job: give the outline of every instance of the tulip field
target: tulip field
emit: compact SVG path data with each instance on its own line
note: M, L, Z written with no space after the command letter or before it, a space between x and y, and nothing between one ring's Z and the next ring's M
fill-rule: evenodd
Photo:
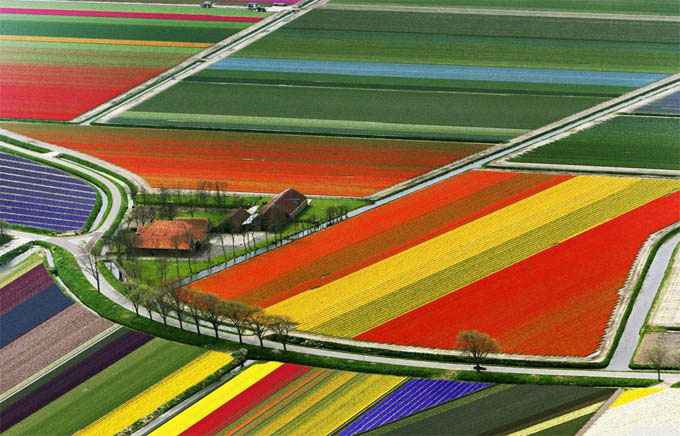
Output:
M31 137L86 153L123 167L143 177L153 186L195 188L198 181L228 181L228 191L278 193L291 186L307 194L354 196L365 196L487 149L490 144L429 141L305 136L297 135L271 135L248 133L132 128L128 129L67 125L27 123L1 123L0 127Z
M191 8L192 14L183 13L187 8L122 5L57 3L42 1L1 1L0 6L0 38L3 48L0 54L0 92L3 96L3 102L0 106L0 118L58 120L69 120L109 100L127 90L153 77L217 42L259 21L261 17L251 16L245 11L235 11L236 16L215 13L208 15L199 8Z
M220 387L158 427L151 435L279 434L284 435L310 434L325 435L342 428L341 435L350 435L371 429L392 421L473 393L491 385L482 383L472 383L438 380L409 379L402 377L366 374L315 368L275 362L254 364Z
M638 251L649 235L679 220L680 185L679 181L595 176L568 176L479 171L460 175L339 224L329 229L196 282L197 288L262 306L270 313L288 315L299 323L298 329L321 334L403 344L447 348L459 330L477 328L499 339L502 350L510 353L584 356L596 351ZM594 246L617 251L617 258L604 260ZM554 340L554 332L576 322L582 327L569 329L558 342ZM253 274L265 265L269 274ZM504 301L504 305L487 305L487 301ZM628 233L626 238L619 237L624 227Z
M113 124L133 126L166 126L391 137L441 139L477 142L501 142L594 106L609 99L661 79L677 70L677 57L672 53L678 31L677 24L663 19L642 21L520 15L516 16L468 13L443 13L435 9L337 9L331 4L314 10L226 58L208 66L149 99L105 120Z

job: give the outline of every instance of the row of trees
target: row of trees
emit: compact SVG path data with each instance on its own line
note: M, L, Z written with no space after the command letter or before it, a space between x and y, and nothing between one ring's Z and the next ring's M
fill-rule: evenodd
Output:
M214 331L215 337L219 337L219 327L224 324L228 324L234 327L239 337L239 342L243 344L243 336L246 331L250 331L258 337L261 347L265 336L269 333L275 333L281 342L285 351L289 333L297 325L289 317L266 314L263 309L237 301L222 299L216 295L196 290L190 287L179 287L167 290L158 290L143 283L130 281L126 283L129 298L133 305L137 316L141 308L146 309L150 318L153 311L157 312L166 326L169 315L174 314L179 321L180 329L184 329L184 324L187 319L192 319L199 334L201 321L209 323Z

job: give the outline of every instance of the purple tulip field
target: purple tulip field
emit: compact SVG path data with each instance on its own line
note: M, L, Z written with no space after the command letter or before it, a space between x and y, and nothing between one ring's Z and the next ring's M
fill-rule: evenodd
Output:
M87 221L96 199L96 193L90 185L64 172L10 154L0 153L0 217L9 223L60 231L78 230Z
M478 391L492 385L487 383L473 383L432 379L412 379L404 384L353 422L340 433L341 436L349 436L365 432L424 410Z

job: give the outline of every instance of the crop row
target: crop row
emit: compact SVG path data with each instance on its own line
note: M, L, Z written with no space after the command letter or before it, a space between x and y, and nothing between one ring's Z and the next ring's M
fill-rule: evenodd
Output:
M498 340L504 351L512 353L561 355L588 355L598 347L602 333L608 324L611 313L638 251L648 235L680 219L677 212L680 199L680 192L655 200L543 251L357 336L358 339L403 344L413 343L407 338L418 337L418 345L440 348L450 348L459 331L471 328L486 332ZM559 340L555 340L554 331L569 331ZM501 300L504 304L487 304Z
M445 181L335 225L325 230L197 282L195 286L203 290L217 293L227 299L235 298L251 303L267 306L312 288L321 286L374 262L401 251L440 233L442 228L454 228L515 201L533 192L532 188L540 190L570 177L560 177L485 171L468 173ZM262 268L267 268L268 275L257 274Z
M214 435L227 433L252 434L329 434L346 422L377 399L405 380L401 377L361 374L312 368L272 362L253 366L198 402L182 412L152 433L165 435L190 434Z
M360 196L370 194L412 177L486 149L489 144L353 138L327 138L308 136L247 134L241 133L133 128L126 129L47 124L42 125L6 123L5 128L45 141L90 154L118 165L144 177L153 186L177 186L193 189L198 181L226 181L230 191L263 192L278 192L291 186L307 194L318 194Z
M355 335L497 271L579 233L677 188L677 183L617 178L577 177L443 234L326 285L303 293L268 308L268 312L288 315L300 323L300 328L340 335Z
M491 385L487 383L470 383L445 380L435 380L413 379L404 384L355 420L338 435L348 436L369 431L376 428L446 402L465 396Z
M0 201L0 217L11 223L62 231L79 229L87 221L97 196L96 192L91 186L76 178L63 172L52 169L15 156L0 152L1 163L9 165L10 169L1 173L0 178L0 193L3 197Z
M195 359L123 404L86 427L76 434L83 436L90 435L96 436L106 434L115 434L123 430L139 419L151 413L157 408L166 403L215 372L233 359L230 355L216 352L208 352Z

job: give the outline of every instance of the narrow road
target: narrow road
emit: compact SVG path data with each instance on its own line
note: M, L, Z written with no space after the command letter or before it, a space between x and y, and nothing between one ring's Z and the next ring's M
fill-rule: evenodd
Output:
M645 320L652 306L655 297L660 287L667 267L670 262L673 251L680 241L680 232L666 241L658 250L646 275L630 316L626 324L625 328L615 352L606 370L620 371L627 370L640 338L640 332L644 325Z

